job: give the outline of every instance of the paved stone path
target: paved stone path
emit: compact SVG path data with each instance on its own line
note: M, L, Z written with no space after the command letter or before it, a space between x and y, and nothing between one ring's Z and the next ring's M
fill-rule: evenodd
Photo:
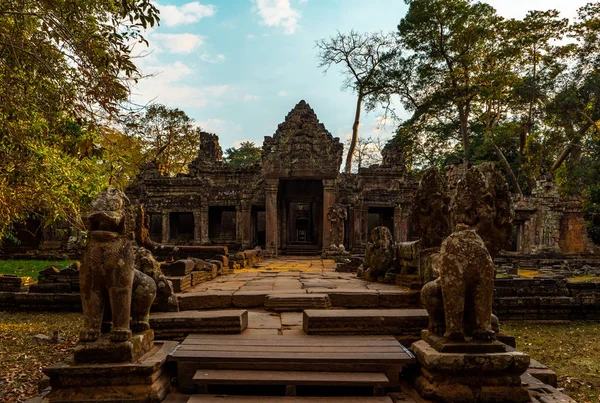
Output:
M336 265L333 260L310 257L281 257L276 259L267 259L253 268L249 268L199 284L179 295L184 298L194 298L199 295L203 297L211 296L222 301L233 296L245 296L250 297L263 294L329 294L332 300L351 297L362 301L375 298L375 302L373 307L377 307L377 299L380 295L395 294L404 291L396 285L367 282L359 278L353 273L339 273L335 271ZM261 307L249 308L243 307L248 310L248 328L243 334L283 335L303 333L302 326L302 312L270 312ZM234 306L224 304L213 308L221 309L234 308Z

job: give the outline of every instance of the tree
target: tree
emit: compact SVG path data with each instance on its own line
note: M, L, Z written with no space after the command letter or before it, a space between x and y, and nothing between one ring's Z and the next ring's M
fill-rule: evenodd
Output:
M141 31L158 23L158 11L150 0L124 0L116 2L107 0L76 0L65 2L55 2L43 0L5 0L0 3L0 239L9 236L13 223L36 215L47 224L59 218L68 220L74 225L80 226L79 210L108 183L109 177L97 154L92 151L102 133L100 128L120 114L120 105L128 99L130 81L142 77L132 60L135 45L144 41Z
M432 109L454 109L457 115L458 127L464 156L468 159L471 153L470 144L470 121L474 102L481 84L481 70L488 50L493 48L492 43L497 40L497 32L502 20L490 5L483 3L472 3L468 0L405 0L409 5L409 12L399 23L398 28L401 44L412 53L409 63L404 63L412 69L410 88L418 90L406 104L411 110L423 113Z
M239 147L232 147L225 150L226 155L224 159L224 162L229 165L235 167L248 166L252 165L256 163L260 163L262 156L260 147L256 147L254 142L249 141L245 141L240 143Z
M193 120L184 112L176 108L170 108L160 104L154 104L149 106L143 115L131 117L125 127L126 133L140 139L144 153L146 161L154 161L158 163L161 171L165 174L173 176L186 172L188 164L196 157L200 140L199 129L193 125Z
M319 50L318 55L319 65L326 73L332 65L342 65L344 69L345 80L342 88L349 88L356 92L357 96L351 140L346 158L344 169L344 173L350 173L352 169L352 162L358 140L358 132L363 102L371 97L376 97L379 92L383 90L383 81L377 78L382 72L386 64L392 63L393 59L398 56L399 50L392 35L380 32L367 34L359 33L355 31L345 34L338 31L336 35L327 40L323 39L316 42L316 46Z

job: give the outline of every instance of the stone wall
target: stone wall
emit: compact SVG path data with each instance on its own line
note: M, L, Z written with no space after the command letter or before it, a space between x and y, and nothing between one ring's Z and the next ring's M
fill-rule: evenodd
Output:
M502 320L539 320L543 321L566 320L600 320L600 282L590 283L572 283L564 279L556 278L544 278L526 279L520 278L518 279L496 279L493 312Z

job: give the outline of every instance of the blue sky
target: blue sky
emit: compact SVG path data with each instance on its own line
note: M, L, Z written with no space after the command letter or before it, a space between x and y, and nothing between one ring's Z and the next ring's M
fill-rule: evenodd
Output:
M356 98L353 93L340 89L343 79L339 70L331 69L326 75L317 67L315 41L332 35L337 31L393 31L408 8L403 0L204 0L198 1L176 0L161 0L156 3L161 12L161 25L146 34L151 48L138 47L137 51L149 54L136 60L143 73L153 75L140 83L134 90L133 100L139 103L157 102L182 109L204 129L219 135L223 149L247 140L261 144L265 135L272 135L289 111L303 98L309 103L330 132L344 141L351 131ZM539 0L495 0L489 1L504 17L523 17L529 9L559 8L565 17L573 17L576 9L587 1ZM381 120L377 112L363 115L360 131L362 135L388 137L394 128L393 122L381 127Z

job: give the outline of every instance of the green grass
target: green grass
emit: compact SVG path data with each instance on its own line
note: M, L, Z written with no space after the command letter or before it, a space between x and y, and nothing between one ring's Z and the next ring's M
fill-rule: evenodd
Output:
M567 394L579 403L595 403L600 402L600 337L600 323L580 322L549 324L518 322L507 322L502 324L503 331L516 337L518 349L527 353L532 357L556 372L558 379L558 386L564 388Z
M69 260L59 260L55 261L49 260L0 260L0 274L15 274L22 277L31 277L35 280L37 280L39 272L50 266L54 266L60 269L62 269L74 262Z

